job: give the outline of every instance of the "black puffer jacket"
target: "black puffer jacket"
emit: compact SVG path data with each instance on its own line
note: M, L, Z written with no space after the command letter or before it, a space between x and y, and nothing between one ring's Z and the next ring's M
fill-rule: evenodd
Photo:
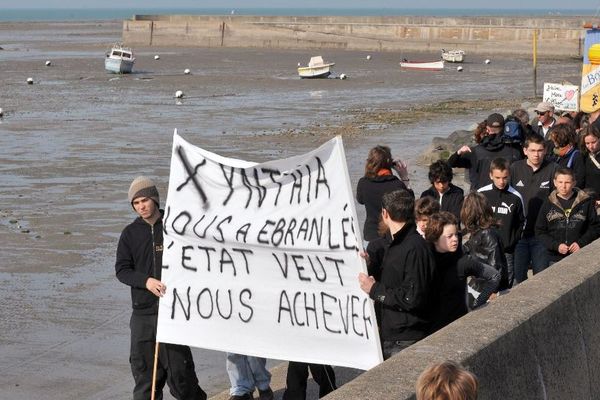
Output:
M598 219L594 204L586 193L575 188L576 193L576 197L569 212L563 209L558 199L556 190L552 192L540 210L535 228L536 235L549 251L550 258L554 261L558 261L566 256L559 253L558 248L560 244L565 244L568 246L575 242L582 248L597 238L599 234L598 229Z
M501 276L500 272L470 256L464 255L460 247L456 252L439 253L432 248L436 264L436 272L434 296L436 304L432 320L432 332L439 330L468 312L466 292L466 285L467 277L472 276L481 280L482 284L482 290L474 302L473 309L486 303L492 293L497 291Z
M377 230L382 203L382 199L384 194L400 189L404 189L408 190L406 186L399 178L394 175L385 175L372 178L366 177L361 177L357 185L356 198L359 204L364 204L366 211L366 217L363 232L363 239L369 241L376 239L378 237Z
M137 314L153 314L158 312L158 297L146 289L146 282L150 276L160 280L161 275L163 244L162 219L158 220L153 226L144 221L140 216L124 229L118 243L115 267L117 279L131 288L132 307Z
M499 291L508 288L508 271L506 258L502 246L502 242L500 236L495 228L486 228L478 231L471 235L469 239L464 245L464 252L474 258L479 260L483 263L492 267L501 273L501 277ZM479 292L483 291L480 289L486 284L477 279L473 279L471 285Z

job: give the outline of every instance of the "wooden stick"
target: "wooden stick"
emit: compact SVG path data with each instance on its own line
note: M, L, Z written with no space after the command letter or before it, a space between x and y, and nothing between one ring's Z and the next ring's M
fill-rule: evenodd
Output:
M154 363L153 368L152 382L151 395L151 400L155 400L156 379L157 372L159 347L159 342L157 341L155 345Z

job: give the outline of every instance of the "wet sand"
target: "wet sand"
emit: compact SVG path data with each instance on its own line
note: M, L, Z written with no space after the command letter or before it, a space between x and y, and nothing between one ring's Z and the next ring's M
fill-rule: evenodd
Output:
M173 128L194 144L225 156L260 161L294 155L310 150L336 134L343 134L352 185L359 180L368 148L381 143L390 145L394 154L409 160L413 186L418 194L427 187L425 168L414 162L435 136L445 136L457 129L466 129L495 111L505 112L520 105L531 96L531 60L472 56L459 73L451 63L440 73L399 71L400 58L438 58L437 48L426 54L369 53L322 50L323 58L336 62L336 74L345 73L350 79L301 80L296 77L297 62L307 63L313 52L254 49L136 48L135 74L120 76L108 74L103 69L104 50L120 38L121 22L0 23L0 106L5 111L0 123L0 228L1 254L0 276L6 288L0 310L0 356L0 390L6 398L38 399L57 398L118 399L129 397L133 381L128 366L130 300L128 289L114 278L114 255L120 230L135 217L126 199L129 182L140 173L156 177L161 193L166 193ZM227 387L223 353L194 349L196 368L203 387L212 395ZM580 61L541 59L538 74L539 94L543 82L579 81ZM465 102L449 112L432 105L459 100ZM176 90L183 90L186 96L180 101L173 98ZM365 217L362 208L357 205L360 221ZM27 85L26 78L33 77L35 84ZM483 64L485 58L493 59L490 65Z

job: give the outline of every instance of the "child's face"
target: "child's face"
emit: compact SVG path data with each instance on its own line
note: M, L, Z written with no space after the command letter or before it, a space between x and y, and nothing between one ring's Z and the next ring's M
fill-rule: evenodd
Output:
M447 191L449 187L450 182L448 181L447 181L438 180L434 182L433 185L437 192L441 194Z
M416 224L420 232L425 232L425 230L427 226L429 221L429 217L424 217L422 216L416 219Z

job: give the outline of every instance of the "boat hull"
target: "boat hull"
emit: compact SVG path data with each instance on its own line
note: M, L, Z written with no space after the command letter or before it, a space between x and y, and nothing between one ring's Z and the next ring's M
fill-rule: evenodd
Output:
M105 69L110 72L115 73L119 73L123 74L132 72L134 62L132 61L107 57L105 60Z
M456 54L450 53L443 53L442 56L443 60L448 62L457 63L462 63L464 60L464 53L454 53Z
M413 70L417 70L438 71L443 70L444 66L444 61L437 61L433 62L400 62L400 66L402 69Z
M298 67L298 73L301 79L308 79L327 78L331 73L331 66L323 66L321 67Z

